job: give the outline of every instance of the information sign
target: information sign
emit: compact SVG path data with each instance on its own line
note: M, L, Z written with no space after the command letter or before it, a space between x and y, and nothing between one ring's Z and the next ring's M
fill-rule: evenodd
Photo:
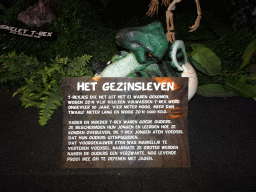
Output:
M188 109L188 78L170 77L144 78L140 77L132 78L127 77L121 78L117 78L95 77L91 78L84 77L82 78L63 78L62 82L63 90L63 109L64 115L63 146L61 168L158 168L181 167L190 167L190 157L188 137L188 125L187 121Z

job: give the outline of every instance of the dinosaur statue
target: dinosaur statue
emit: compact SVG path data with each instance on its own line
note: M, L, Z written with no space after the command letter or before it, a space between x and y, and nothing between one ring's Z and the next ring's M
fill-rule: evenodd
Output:
M58 3L54 1L46 0L43 2L42 0L38 0L40 1L34 5L29 7L24 11L19 14L17 19L20 21L21 21L27 25L27 26L31 27L35 26L39 27L47 23L50 23L56 18L55 13L58 7Z
M128 51L121 51L121 53L115 56L106 64L102 62L98 62L93 65L93 69L96 77L171 77L176 76L185 77L189 77L188 94L188 101L195 95L197 89L198 83L197 75L192 65L188 63L185 48L183 41L177 40L172 44L169 52L167 52L168 48L168 42L164 33L164 30L160 22L154 22L146 26L138 27L126 28L119 31L116 37L117 44ZM165 61L166 54L170 61ZM180 72L176 72L172 67L176 68Z
M180 2L182 0L173 0L171 4L168 6L169 2L171 0L162 0L162 4L163 4L168 7L167 11L166 12L166 16L167 30L166 37L169 42L174 42L175 40L175 35L173 19L173 15L172 11L175 10L175 4ZM200 3L199 5L199 0L195 0L197 7L197 13L198 15L194 25L190 27L190 31L188 32L192 32L194 31L199 27L202 13L201 12ZM149 9L147 13L145 14L148 16L153 16L155 12L158 14L158 4L159 4L158 0L151 0L151 2L149 5ZM171 23L171 27L170 25Z

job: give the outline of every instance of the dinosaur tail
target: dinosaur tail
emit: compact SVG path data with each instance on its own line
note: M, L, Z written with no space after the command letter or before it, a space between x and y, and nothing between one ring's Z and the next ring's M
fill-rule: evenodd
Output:
M198 84L198 80L195 69L193 67L188 61L186 54L185 46L183 41L179 40L178 40L174 42L171 47L171 51L169 53L170 62L171 66L175 68L179 71L182 71L181 77L187 77L189 78L188 93L188 101L190 101L195 94L197 90Z

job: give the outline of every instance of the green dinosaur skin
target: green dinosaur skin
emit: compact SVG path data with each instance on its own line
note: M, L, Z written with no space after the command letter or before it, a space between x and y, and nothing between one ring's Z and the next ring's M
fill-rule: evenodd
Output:
M188 63L186 55L185 47L183 41L178 40L173 43L172 44L168 53L167 54L168 47L168 42L165 35L163 28L160 22L155 22L148 25L142 27L138 27L126 28L119 31L116 38L117 40L117 44L124 48L129 52L124 51L119 55L115 55L110 62L110 64L97 76L104 77L173 77L171 76L189 77L189 100L193 97L196 92L198 84L196 73L191 65ZM165 61L164 58L166 52L169 59L169 61ZM176 68L177 71L181 71L181 73L174 72L172 67Z
M135 74L140 73L142 77L159 77L174 76L171 67L170 69L170 64L177 69L180 69L182 65L187 61L184 59L178 62L179 67L172 62L168 63L163 60L164 56L165 56L168 49L168 42L165 35L164 30L160 22L155 22L148 25L141 27L136 27L126 28L119 31L116 38L117 40L117 44L124 48L135 55L137 61L141 66L137 68L128 75L128 77L134 77L139 76ZM123 52L123 56L119 56L119 59L121 59L125 56L127 56L127 52ZM112 63L118 60L118 56L116 56L112 59ZM182 50L180 54L187 54L183 52L186 50ZM172 58L170 50L169 58ZM173 49L174 43L171 48L171 50ZM179 77L181 75L176 73ZM162 70L160 67L161 64Z
M162 60L168 48L168 42L165 35L163 28L160 22L154 22L154 23L141 27L126 28L122 30L121 29L117 35L117 44L133 53L136 57L138 62L143 65L147 65L149 64L156 63Z

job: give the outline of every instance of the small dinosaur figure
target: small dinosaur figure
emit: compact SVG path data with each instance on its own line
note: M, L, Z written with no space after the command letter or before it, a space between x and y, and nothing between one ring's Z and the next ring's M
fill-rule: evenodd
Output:
M58 6L59 5L55 2L50 2L48 1L50 0L45 0L45 2L44 2L41 0L39 0L39 2L33 6L28 7L26 10L19 14L17 19L20 21L21 21L30 27L36 26L38 27L43 25L47 23L51 23L56 17L54 13L54 9L56 10ZM49 6L47 6L45 5L47 2ZM49 7L53 5L53 9Z
M175 35L173 19L173 15L172 11L175 10L175 4L180 2L182 0L173 0L171 4L168 6L169 2L171 0L162 0L162 4L163 4L168 7L167 11L166 12L166 16L167 30L166 37L169 42L174 42L175 40ZM199 5L199 0L195 0L197 7L197 13L198 15L194 25L191 27L189 32L193 32L194 31L199 27L202 13L201 12L200 3ZM149 5L149 9L147 13L145 14L148 16L153 16L155 12L158 14L158 4L159 4L158 0L151 0L151 2ZM171 26L169 24L170 22Z
M93 65L93 69L98 77L171 77L176 76L185 77L189 77L188 94L188 101L195 95L198 85L198 81L196 73L194 69L187 59L185 48L183 41L178 40L172 44L169 52L167 52L168 48L168 42L164 33L164 30L160 22L155 22L148 25L140 27L125 28L119 31L116 37L117 41L116 43L128 51L122 51L120 55L115 55L108 64L102 62L98 62ZM166 52L170 61L165 61ZM180 73L176 72L172 67L176 68Z

